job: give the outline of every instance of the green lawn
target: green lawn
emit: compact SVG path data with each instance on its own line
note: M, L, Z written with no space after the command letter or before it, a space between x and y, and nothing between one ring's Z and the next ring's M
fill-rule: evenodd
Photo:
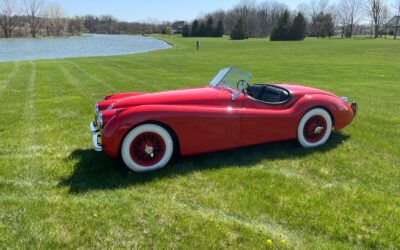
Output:
M173 248L177 249L218 248L258 249L271 248L265 241L272 238L273 248L400 248L400 40L373 40L311 39L301 42L269 42L265 40L231 41L227 39L201 39L202 50L195 51L195 39L184 39L177 37L161 37L176 45L171 49L135 55L0 63L0 248L45 249L49 248L92 249L127 248ZM118 162L92 150L88 125L93 117L93 104L105 95L115 92L134 91L149 92L206 85L208 81L219 69L229 65L243 68L253 73L255 82L285 81L317 87L359 101L360 113L351 126L333 135L328 144L318 149L308 150L300 148L294 141L269 144L184 158L177 157L163 170L145 174L130 173Z

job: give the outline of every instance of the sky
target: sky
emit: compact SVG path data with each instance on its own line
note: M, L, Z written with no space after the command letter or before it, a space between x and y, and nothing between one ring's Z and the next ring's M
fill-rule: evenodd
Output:
M203 14L220 9L226 10L231 8L239 2L239 0L153 0L93 0L89 1L75 0L48 0L45 2L49 3L53 2L58 3L64 8L68 16L92 14L97 15L106 14L110 14L122 21L152 21L156 20L161 21L169 21L182 20L189 21ZM308 0L280 0L292 9L296 8L299 3L304 2L308 2Z

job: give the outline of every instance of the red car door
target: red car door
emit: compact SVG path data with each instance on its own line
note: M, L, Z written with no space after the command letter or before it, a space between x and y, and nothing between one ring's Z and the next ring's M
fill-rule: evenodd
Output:
M291 139L296 137L296 132L294 124L295 120L290 114L290 109L287 109L287 105L273 105L258 101L248 96L244 96L244 106L242 112L242 141L243 145L251 145L264 143L273 141L277 141Z

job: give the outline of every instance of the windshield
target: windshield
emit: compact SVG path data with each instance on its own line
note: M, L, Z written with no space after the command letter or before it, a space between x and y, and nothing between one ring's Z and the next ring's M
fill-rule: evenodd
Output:
M209 86L216 87L222 86L226 86L233 89L238 89L238 82L243 80L246 84L250 79L252 75L248 72L237 68L228 67L230 68L225 68L218 72L216 76L210 81Z

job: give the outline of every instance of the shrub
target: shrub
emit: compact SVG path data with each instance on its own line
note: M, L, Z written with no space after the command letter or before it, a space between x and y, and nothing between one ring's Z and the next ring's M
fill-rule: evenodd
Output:
M290 40L304 40L305 36L306 38L306 33L307 25L306 20L303 15L299 12L295 18L294 17L293 23L290 29Z
M270 40L273 41L281 41L290 40L290 30L291 26L290 21L290 15L288 10L285 10L281 15L279 18L277 26L274 27L271 33Z
M231 39L234 40L241 40L248 39L249 37L248 33L247 24L243 17L240 17L238 21L234 27L231 33Z

